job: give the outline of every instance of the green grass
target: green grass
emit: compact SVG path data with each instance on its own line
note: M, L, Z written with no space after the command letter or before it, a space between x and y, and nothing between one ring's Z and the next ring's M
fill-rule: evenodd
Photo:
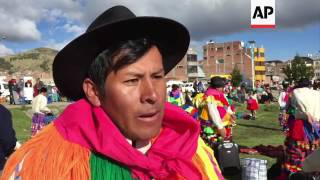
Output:
M18 140L18 141L22 143L27 141L31 136L31 116L30 118L27 114L27 111L30 111L31 107L29 106L21 106L19 107L15 107L10 109L13 119L13 125L16 132L16 136ZM63 110L65 106L49 105L49 108L56 114L60 114Z
M277 146L283 144L284 140L284 136L279 125L278 120L278 115L279 111L277 105L272 104L266 107L264 105L260 105L260 109L258 111L256 120L249 120L237 119L237 126L233 130L233 140L241 146L253 147L259 145L270 145ZM17 137L19 141L24 142L30 138L31 128L31 118L26 115L27 110L31 107L22 107L20 108L14 108L10 109L13 115L13 119L14 127L16 131ZM274 158L258 154L253 155L247 154L240 154L240 158L250 157L268 160L268 168L275 163L276 159ZM236 104L237 112L248 112L245 105L241 104ZM62 112L65 106L57 106L53 104L49 107L56 110L57 114ZM231 180L237 179L241 179L239 175L231 177L231 176L225 178Z
M24 108L14 108L10 109L10 110L12 114L13 120L13 125L16 132L16 136L19 141L23 143L24 142L30 138L31 132L31 118L27 116L25 112L27 110Z
M284 141L285 136L281 130L278 120L279 108L277 105L273 104L266 106L260 104L260 108L257 112L256 116L257 116L256 120L251 120L237 119L237 126L233 130L233 140L240 146L246 146L250 148L260 145L266 145L264 146L270 145L275 146L282 145ZM276 161L276 158L274 158L258 154L244 154L240 153L240 158L246 158L248 157L253 158L264 159L268 161L267 165L269 169ZM249 113L245 105L240 104L236 104L237 112L245 112ZM233 180L241 179L240 174L235 176L227 176L226 179Z
M284 137L278 122L278 113L279 111L277 105L269 105L269 107L265 107L264 105L260 105L260 109L258 111L256 120L245 120L241 119L236 121L238 125L234 129L234 141L238 143L239 145L251 147L262 144L265 145L273 145L277 146L283 143ZM244 111L244 105L240 105L242 106L238 106L239 111Z

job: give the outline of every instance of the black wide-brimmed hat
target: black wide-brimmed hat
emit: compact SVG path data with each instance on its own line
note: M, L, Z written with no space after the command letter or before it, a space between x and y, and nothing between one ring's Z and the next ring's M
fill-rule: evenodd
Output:
M87 76L89 66L98 55L103 51L116 43L127 40L132 40L140 38L148 38L155 42L161 53L163 60L164 69L166 74L183 58L187 51L190 40L189 32L182 24L170 19L159 17L150 17L144 16L138 17L127 8L123 6L115 6L105 11L92 22L85 33L81 35L71 42L60 51L55 58L53 64L53 76L55 84L63 95L73 100L77 100L84 97L82 86L83 81Z
M225 78L219 76L215 76L211 78L210 81L210 87L215 88L219 88L224 87L227 83Z

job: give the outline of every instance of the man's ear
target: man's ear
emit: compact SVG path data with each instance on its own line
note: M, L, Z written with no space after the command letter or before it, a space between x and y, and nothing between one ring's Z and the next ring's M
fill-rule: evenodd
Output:
M87 98L91 104L95 106L99 106L101 105L101 101L100 101L98 88L91 79L87 78L83 81L83 90Z

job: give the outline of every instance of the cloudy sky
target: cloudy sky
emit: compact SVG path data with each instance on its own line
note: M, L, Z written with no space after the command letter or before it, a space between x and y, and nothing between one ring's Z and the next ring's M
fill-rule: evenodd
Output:
M320 54L320 0L276 0L276 29L250 29L250 0L140 0L32 0L0 0L0 56L20 52L39 47L48 47L56 49L60 49L73 39L85 31L86 28L95 17L108 8L120 4L126 6L139 16L161 16L177 20L186 26L189 30L192 38L191 46L197 50L200 57L202 53L202 45L209 40L220 42L239 40L245 42L251 40L255 40L258 46L263 46L266 50L266 56L267 60L277 59L286 60L291 58L297 53L302 55L313 54Z

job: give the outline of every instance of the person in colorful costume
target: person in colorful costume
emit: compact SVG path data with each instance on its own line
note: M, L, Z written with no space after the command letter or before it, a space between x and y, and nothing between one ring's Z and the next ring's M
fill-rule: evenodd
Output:
M286 151L285 152L284 171L280 179L284 179L291 174L302 171L302 164L306 157L314 151L319 148L320 124L319 122L320 118L320 92L313 90L309 89L310 83L308 79L303 79L299 81L297 86L293 91L292 96L289 101L290 105L295 109L290 114L288 122L289 131L285 140Z
M287 111L289 107L289 102L290 90L289 83L288 81L284 81L282 84L283 89L282 90L279 95L278 101L280 108L279 119L279 123L282 128L282 130L286 133L288 130L288 122L287 124L288 116Z
M41 92L33 99L32 104L32 109L33 113L34 113L32 117L31 136L35 136L37 133L41 131L41 130L46 124L45 122L46 114L50 113L51 111L47 106L47 89L46 87L42 87L39 92Z
M108 180L137 179L144 180L157 179L188 179L192 180L209 179L223 179L212 151L199 137L200 128L196 122L180 108L169 103L165 103L166 97L165 76L186 54L190 40L188 30L178 22L168 19L157 17L136 17L130 10L123 6L116 6L107 10L94 20L85 33L71 42L58 53L54 60L53 67L53 74L54 80L61 93L75 102L68 106L58 118L20 148L10 157L5 166L1 180L22 178L22 180L35 179L61 179L65 180L100 179Z
M196 120L198 119L198 109L194 107L194 103L193 105L192 99L189 92L187 90L185 93L185 101L184 99L185 104L181 107L188 113Z
M251 113L251 119L254 120L256 119L256 112L259 108L258 100L257 99L257 95L254 91L250 91L248 95L249 96L247 100L247 111L248 109Z
M184 98L179 86L177 84L173 84L172 87L172 89L169 94L169 102L173 104L181 107L184 103Z
M231 129L235 121L235 117L234 113L231 109L226 97L223 92L223 89L225 85L225 79L218 76L216 76L210 79L210 86L205 93L203 97L204 98L200 106L199 115L199 120L200 118L202 128L205 128L207 126L213 126L216 133L216 138L210 140L216 141L224 139L229 141L232 137L232 133Z

